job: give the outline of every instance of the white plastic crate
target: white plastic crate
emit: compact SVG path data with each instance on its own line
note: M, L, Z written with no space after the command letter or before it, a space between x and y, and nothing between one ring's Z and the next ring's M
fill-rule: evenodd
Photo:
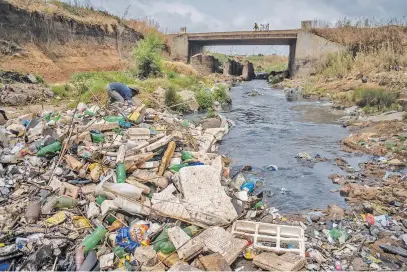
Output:
M259 222L243 221L236 221L232 227L232 234L236 237L249 239L253 241L253 247L257 249L279 253L285 253L289 252L297 254L305 258L305 248L304 231L301 227L280 225L271 224Z

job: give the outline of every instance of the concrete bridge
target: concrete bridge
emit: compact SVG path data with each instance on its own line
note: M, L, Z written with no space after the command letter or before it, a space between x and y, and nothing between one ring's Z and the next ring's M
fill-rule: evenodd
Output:
M291 76L300 76L310 74L311 62L320 60L325 54L344 50L344 46L334 43L314 34L309 31L311 23L303 20L301 29L289 30L250 31L226 32L198 33L182 33L169 35L169 40L171 47L171 58L189 62L189 58L195 54L202 53L205 46L228 45L285 45L290 47L289 54L289 61L288 65Z

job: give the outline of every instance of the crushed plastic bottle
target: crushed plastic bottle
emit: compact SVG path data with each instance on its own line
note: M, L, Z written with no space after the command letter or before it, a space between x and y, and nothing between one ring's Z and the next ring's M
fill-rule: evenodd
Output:
M58 141L55 142L42 148L37 152L37 156L42 157L48 156L52 156L56 154L60 149L61 151L62 146L60 142Z
M84 247L84 252L85 254L89 252L91 250L95 248L97 244L101 241L107 232L107 230L102 226L98 226L95 230L95 231L90 234L91 235L86 236L84 240L83 239L82 244Z
M125 121L125 118L122 116L105 116L104 119L106 122L113 123L121 121Z
M194 158L192 154L190 152L182 151L181 154L181 159L182 161L186 161L190 160Z

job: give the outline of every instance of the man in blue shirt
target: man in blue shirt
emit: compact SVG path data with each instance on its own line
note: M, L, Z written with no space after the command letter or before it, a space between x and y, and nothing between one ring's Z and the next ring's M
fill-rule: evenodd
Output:
M108 94L110 101L110 103L117 102L127 102L128 104L132 104L132 98L139 93L139 90L135 88L131 88L121 83L116 82L112 82L114 83L111 83L106 86L106 90Z

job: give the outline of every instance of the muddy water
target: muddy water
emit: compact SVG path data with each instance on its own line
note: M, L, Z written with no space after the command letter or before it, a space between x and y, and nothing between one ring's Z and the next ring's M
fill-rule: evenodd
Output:
M282 91L270 88L266 81L256 80L233 87L230 93L233 101L232 107L223 114L237 124L224 139L220 146L220 153L228 152L228 157L232 158L234 171L241 169L245 165L251 165L256 178L262 181L263 185L255 190L266 192L266 200L269 205L277 208L282 212L291 212L304 211L315 208L323 209L332 203L345 207L344 199L336 192L329 192L340 189L327 178L332 173L343 173L334 163L333 159L340 156L346 159L356 170L359 162L364 161L366 158L352 157L346 153L340 151L339 141L348 135L348 131L336 122L341 116L328 105L323 103L300 100L288 96ZM314 158L317 154L328 159L328 161L314 163L304 162L294 157L301 152L306 152ZM272 164L278 166L278 171L266 171L265 167ZM245 93L257 90L262 96L250 96Z

